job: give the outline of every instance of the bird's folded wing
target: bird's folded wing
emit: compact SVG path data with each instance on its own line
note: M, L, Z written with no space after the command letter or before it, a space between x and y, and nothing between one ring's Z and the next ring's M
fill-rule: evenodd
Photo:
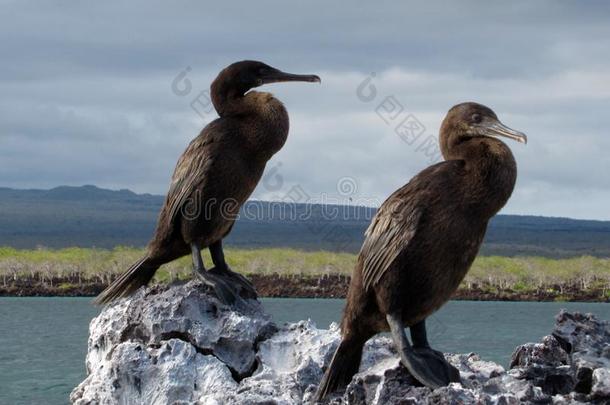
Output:
M169 213L164 220L169 221L168 225L169 227L177 215L188 209L188 216L192 217L201 213L203 209L202 204L205 196L196 194L198 193L202 194L209 169L214 159L214 149L215 137L210 133L201 135L192 142L180 158L175 169L169 191L166 200L166 204ZM187 204L195 204L191 207L186 207ZM191 202L190 199L196 199Z
M366 237L359 255L362 262L364 289L368 290L378 282L398 255L407 247L415 234L422 215L422 209L416 205L398 200L388 201L382 205L366 232Z

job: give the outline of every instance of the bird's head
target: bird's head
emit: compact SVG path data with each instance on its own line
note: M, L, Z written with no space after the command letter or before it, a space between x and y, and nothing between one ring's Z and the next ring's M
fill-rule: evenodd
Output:
M440 135L440 140L441 150L445 159L450 159L454 157L457 150L465 150L470 146L494 138L502 137L511 139L521 143L527 143L527 136L523 133L512 129L503 124L498 118L494 111L483 105L472 102L467 102L456 105L449 110L441 126Z
M259 61L246 60L231 64L220 72L212 84L211 89L212 99L217 110L219 109L220 105L228 99L240 97L251 89L267 84L281 82L321 82L320 78L316 75L310 75L286 73Z

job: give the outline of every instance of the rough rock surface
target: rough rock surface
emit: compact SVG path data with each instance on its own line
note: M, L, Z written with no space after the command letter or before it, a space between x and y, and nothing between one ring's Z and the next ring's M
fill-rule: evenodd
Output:
M335 324L328 330L318 330L311 321L302 321L277 328L257 301L248 301L245 308L230 308L222 304L196 281L171 287L142 289L134 296L106 308L91 323L86 364L89 376L72 392L70 399L75 404L296 404L309 402L338 343L339 333ZM344 392L338 393L327 401L332 404L488 404L552 403L557 404L610 403L610 324L587 314L560 312L554 331L539 343L530 343L517 347L509 371L494 363L481 360L476 354L447 355L449 361L460 370L462 382L434 390L419 386L401 364L389 338L379 337L368 341L360 370Z

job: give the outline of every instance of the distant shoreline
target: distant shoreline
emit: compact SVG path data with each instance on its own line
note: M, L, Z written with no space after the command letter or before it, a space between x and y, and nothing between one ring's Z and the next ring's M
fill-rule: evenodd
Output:
M146 247L153 232L165 197L161 195L137 194L127 190L109 190L90 185L80 187L62 186L46 190L21 190L0 187L0 201L3 215L0 230L0 246L35 250L41 245L54 250L76 247L94 247L111 250L118 246ZM324 251L358 253L364 238L364 233L376 211L373 207L360 206L350 201L348 205L322 204L295 204L288 201L264 201L250 200L244 204L238 221L225 242L225 246L237 249L296 249L306 251ZM527 215L506 215L500 214L491 219L481 251L485 256L534 256L557 259L591 256L610 259L610 221L576 219Z
M308 276L267 274L261 275L253 274L248 276L255 286L260 297L291 298L345 298L349 284L349 276L339 275ZM610 302L607 292L601 289L590 289L585 291L570 287L555 286L552 288L535 291L516 291L508 289L500 290L487 287L474 286L470 288L460 288L451 299L456 300L493 301L533 301L544 302L555 301L578 302ZM0 296L9 297L35 297L39 296L56 297L94 297L105 288L105 284L86 282L79 285L67 283L65 279L58 279L40 283L32 284L21 282L5 285L0 285Z

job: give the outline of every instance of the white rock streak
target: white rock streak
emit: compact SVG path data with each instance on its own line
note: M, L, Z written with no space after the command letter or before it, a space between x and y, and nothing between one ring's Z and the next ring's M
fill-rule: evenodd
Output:
M72 392L70 399L75 404L201 404L210 405L233 404L299 404L309 402L338 343L339 331L335 324L328 330L320 330L310 321L287 324L278 329L257 301L249 301L247 308L232 309L223 305L195 281L178 286L140 290L135 296L108 307L91 322L86 363L89 376ZM515 349L510 371L494 363L481 360L477 355L448 355L448 360L460 370L462 383L434 390L418 386L401 364L389 338L378 337L369 341L365 349L361 369L346 389L328 400L333 404L380 404L474 403L495 404L544 403L573 404L586 402L605 403L610 399L610 325L589 315L562 313L558 315L556 329L540 343L525 344Z

